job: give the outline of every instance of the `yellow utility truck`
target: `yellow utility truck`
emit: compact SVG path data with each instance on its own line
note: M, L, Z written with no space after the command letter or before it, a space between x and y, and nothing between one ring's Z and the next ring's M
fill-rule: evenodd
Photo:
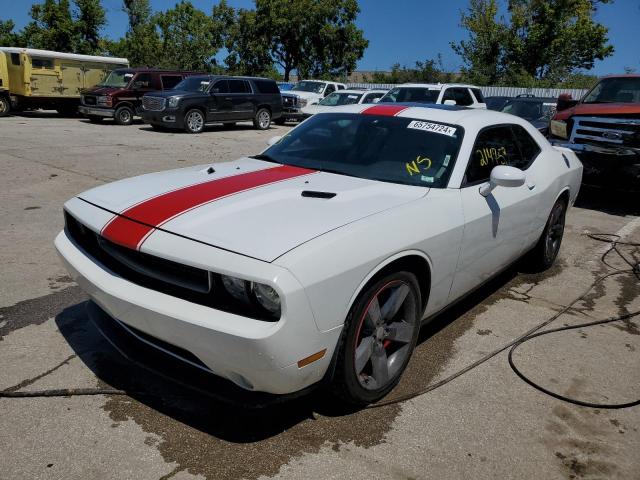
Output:
M113 70L117 68L128 67L129 63L127 59L73 54L42 50L13 47L0 47L0 116L6 115L13 111L20 111L28 109L54 109L63 114L75 114L80 103L81 90L90 88L98 84Z

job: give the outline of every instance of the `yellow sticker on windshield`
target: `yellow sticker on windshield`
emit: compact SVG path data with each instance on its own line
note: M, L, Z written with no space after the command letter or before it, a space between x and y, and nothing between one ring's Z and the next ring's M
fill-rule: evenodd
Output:
M432 167L432 162L430 158L426 157L422 157L418 154L417 159L411 162L407 162L405 165L407 172L411 175L418 174L422 171L420 170L425 171Z

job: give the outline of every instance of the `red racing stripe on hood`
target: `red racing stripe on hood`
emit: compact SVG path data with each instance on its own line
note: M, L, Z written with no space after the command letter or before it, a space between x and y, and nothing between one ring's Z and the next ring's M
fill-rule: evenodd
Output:
M361 112L362 114L373 115L390 116L394 116L405 110L410 107L397 105L389 104L387 105L377 105L370 107L366 109Z
M297 177L313 173L316 171L293 166L282 165L261 170L208 181L188 186L159 195L134 205L115 216L104 226L101 232L102 236L115 243L133 249L139 249L148 236L157 228L176 217L200 206L231 195Z

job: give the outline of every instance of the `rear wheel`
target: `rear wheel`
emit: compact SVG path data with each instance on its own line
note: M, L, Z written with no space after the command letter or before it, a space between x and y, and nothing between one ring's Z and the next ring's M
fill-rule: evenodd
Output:
M543 232L535 247L530 251L525 260L527 266L531 271L540 272L549 269L555 261L559 252L563 237L567 207L567 203L565 199L559 199L554 205L551 211Z
M205 121L203 113L199 110L193 109L187 112L185 116L184 127L186 132L195 134L196 133L200 133L204 130Z
M127 126L132 124L133 120L133 111L130 107L126 106L120 106L115 112L114 119L117 124Z
M264 108L260 108L256 113L253 121L254 127L260 130L264 130L268 129L271 123L271 113L268 109Z
M11 104L9 98L5 96L0 96L0 117L2 117L6 116L10 113L11 109Z
M420 302L419 287L415 276L408 272L396 272L377 281L360 294L346 320L344 330L339 343L333 387L334 391L348 402L361 405L377 401L394 388L398 382L412 354L419 332L421 307Z

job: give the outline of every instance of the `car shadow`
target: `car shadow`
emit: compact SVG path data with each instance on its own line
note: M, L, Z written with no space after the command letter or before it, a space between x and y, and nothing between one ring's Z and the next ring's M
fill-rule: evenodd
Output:
M204 130L198 135L209 133L222 132L238 131L257 130L251 123L241 123L243 124L229 125L216 124L205 126ZM162 128L154 128L147 124L145 124L138 129L147 132L164 134L169 133L181 133L187 135L191 135L182 129ZM272 130L276 127L272 126L266 130Z
M640 184L637 191L631 191L617 190L606 186L588 185L583 184L575 204L576 207L587 209L600 211L604 213L615 215L624 216L632 215L636 216L640 216L640 201L638 201L640 193Z
M273 403L251 404L251 396L260 394L247 393L248 402L239 400L238 387L223 379L207 374L213 380L208 384L198 382L198 376L183 375L185 364L163 353L160 364L153 359L147 364L130 361L103 336L99 328L89 318L87 311L88 301L68 307L57 315L55 320L59 330L75 353L96 376L102 386L126 391L128 396L159 412L200 431L226 441L242 443L253 442L276 436L299 423L314 417L314 412L326 417L340 417L358 412L361 408L348 405L335 397L324 387L314 389L296 398L287 398ZM517 274L516 268L512 268L499 275L464 299L432 319L421 329L418 346L430 340L439 342L438 333L454 327L456 320L472 310L511 281ZM411 376L426 366L416 364L415 371ZM393 398L394 391L387 398Z

